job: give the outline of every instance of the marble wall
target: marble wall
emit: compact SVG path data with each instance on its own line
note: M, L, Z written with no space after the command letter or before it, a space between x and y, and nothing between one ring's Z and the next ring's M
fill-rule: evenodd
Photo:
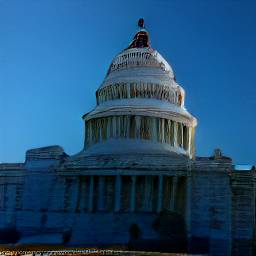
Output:
M143 245L156 250L160 244L162 249L168 245L170 250L174 251L183 248L188 249L192 252L205 253L212 255L252 255L252 238L254 234L255 222L255 195L254 172L235 172L232 168L231 161L224 158L198 158L190 161L184 172L164 171L141 173L136 167L122 175L119 171L117 176L114 171L104 174L104 168L86 175L85 171L81 172L77 170L67 172L59 168L67 157L60 149L59 153L46 155L42 158L38 158L37 154L31 153L24 164L10 164L0 165L0 233L7 228L15 228L21 237L15 242L26 243L48 243L51 236L54 243L82 244L92 245L123 244L139 248ZM176 241L181 247L176 247L170 241Z

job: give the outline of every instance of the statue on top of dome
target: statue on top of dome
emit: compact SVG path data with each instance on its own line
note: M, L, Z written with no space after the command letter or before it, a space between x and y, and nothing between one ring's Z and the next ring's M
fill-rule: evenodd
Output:
M135 35L133 39L133 40L128 47L128 49L135 48L143 48L150 47L149 40L149 35L147 31L145 30L144 19L142 18L140 18L138 22L138 25L140 29Z
M140 18L138 22L138 26L142 28L144 28L144 19L142 18Z

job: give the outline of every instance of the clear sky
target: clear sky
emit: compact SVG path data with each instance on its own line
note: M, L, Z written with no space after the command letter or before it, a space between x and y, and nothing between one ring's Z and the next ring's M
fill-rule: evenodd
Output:
M233 158L235 163L244 164L256 164L256 120L255 116L256 98L256 1L206 0L169 1L165 0L130 1L66 0L0 0L0 162L23 162L26 150L31 148L58 144L62 146L69 155L82 150L84 138L84 126L81 116L95 106L95 91L100 85L114 56L129 44L137 28L137 19L143 16L147 28L150 33L152 47L158 50L173 67L178 82L186 91L186 108L199 119L196 135L197 156L210 156L216 147L221 148L224 154Z

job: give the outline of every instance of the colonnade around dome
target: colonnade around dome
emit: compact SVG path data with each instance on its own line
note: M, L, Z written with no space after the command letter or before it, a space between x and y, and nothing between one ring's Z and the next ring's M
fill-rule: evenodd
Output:
M129 139L148 140L154 143L166 144L172 147L176 147L182 149L189 154L189 155L193 153L194 148L194 128L186 125L182 123L173 121L173 120L149 116L135 116L133 115L129 116L124 115L120 116L111 116L93 119L88 120L86 124L86 134L85 147L89 148L91 146L97 143L100 143L110 139Z

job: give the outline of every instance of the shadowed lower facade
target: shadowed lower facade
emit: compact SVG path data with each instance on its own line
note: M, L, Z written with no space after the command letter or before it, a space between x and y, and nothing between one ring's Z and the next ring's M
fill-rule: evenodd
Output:
M139 29L130 45L114 58L103 82L96 92L96 107L82 117L85 123L85 144L83 150L72 156L67 155L59 145L27 150L25 162L16 164L0 164L0 242L7 242L25 244L58 244L84 246L124 246L132 250L203 253L214 255L253 255L253 249L255 222L255 168L234 167L231 158L222 156L220 149L215 151L212 157L196 157L194 141L197 120L185 109L185 91L176 81L172 68L162 56L150 46L149 35L144 26L144 22L140 20Z

